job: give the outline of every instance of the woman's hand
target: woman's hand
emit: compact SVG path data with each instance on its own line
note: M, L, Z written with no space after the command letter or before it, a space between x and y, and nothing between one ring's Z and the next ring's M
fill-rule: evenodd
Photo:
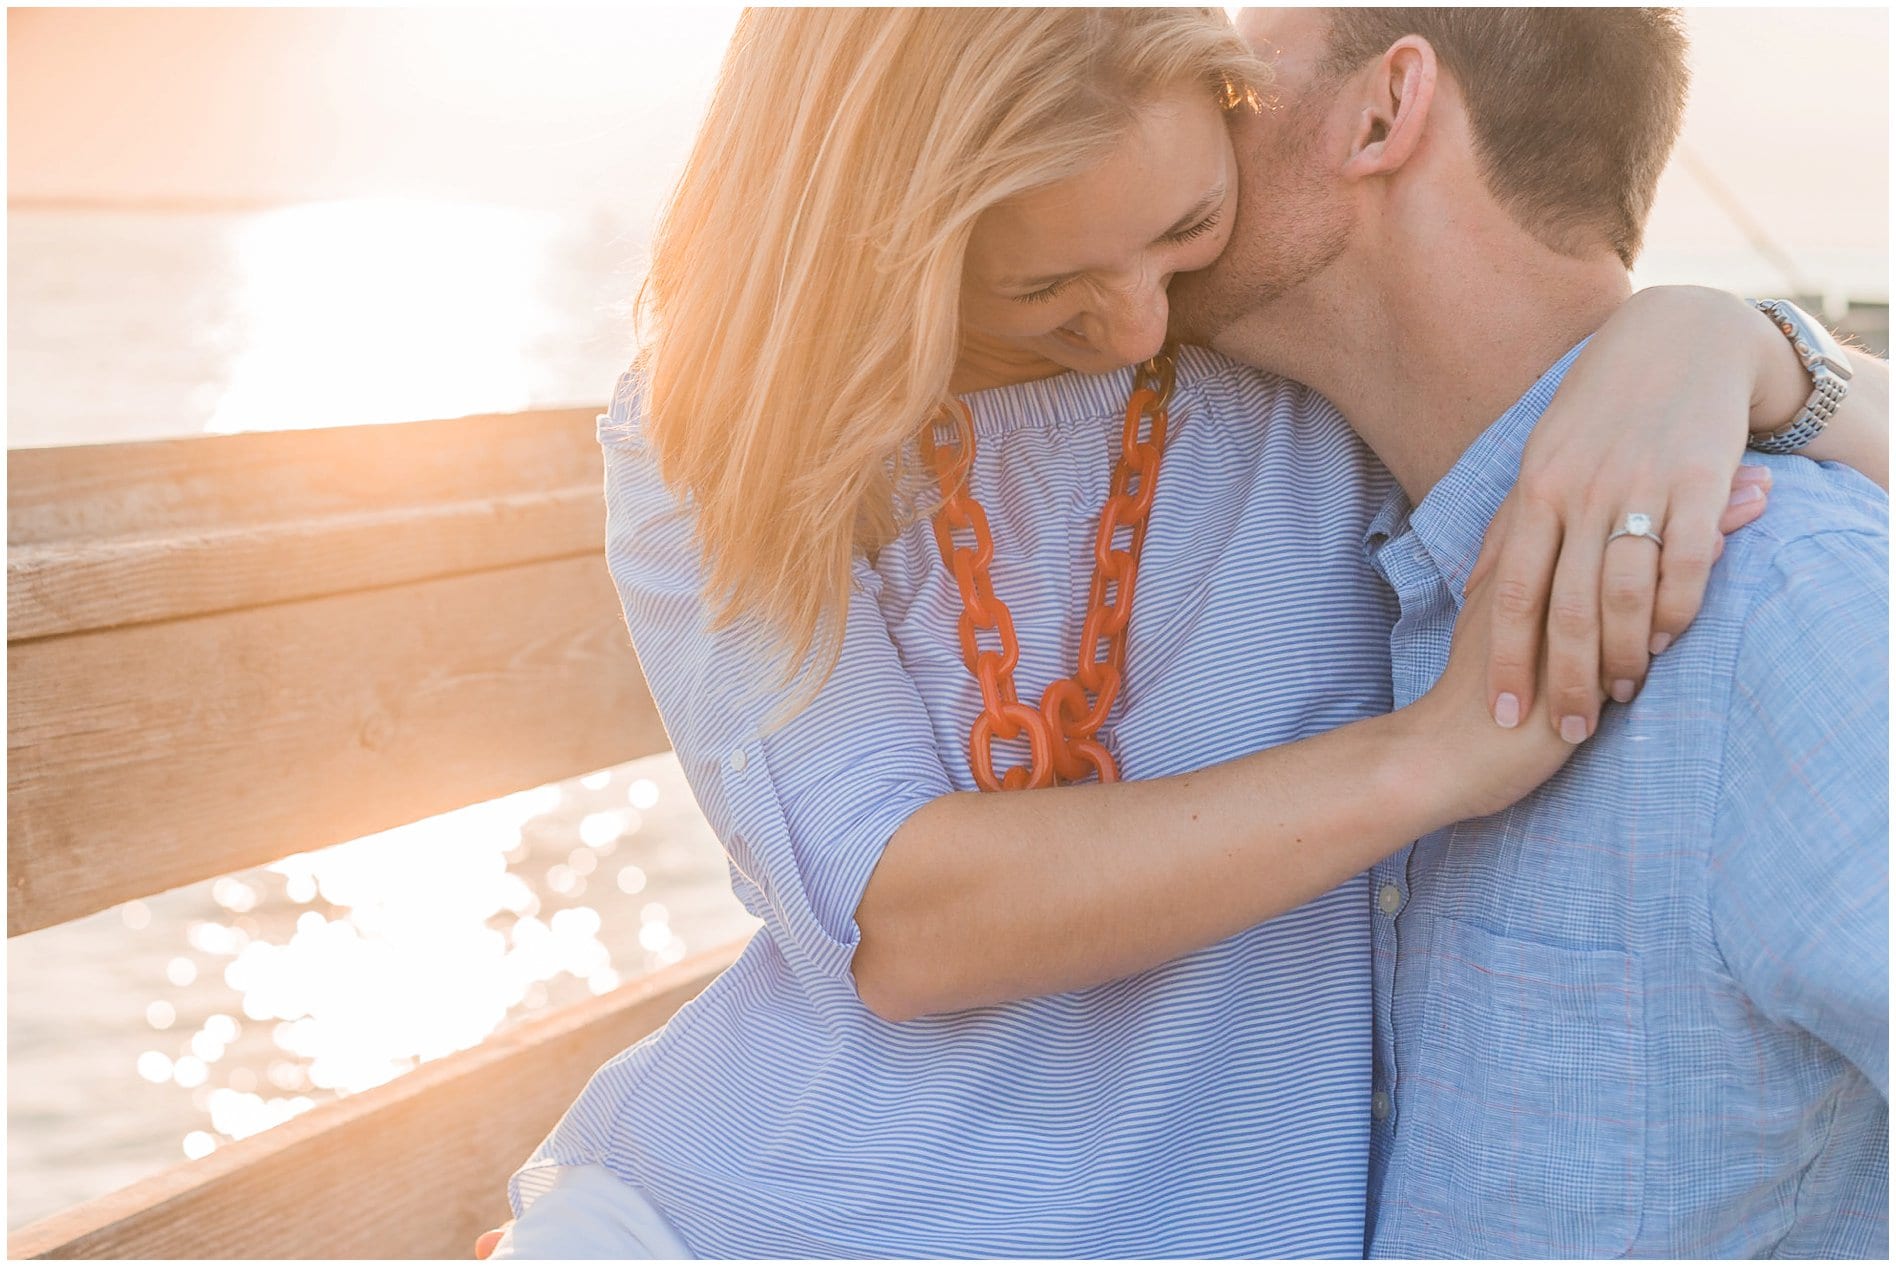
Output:
M1768 469L1739 466L1748 435L1789 420L1755 418L1763 382L1786 371L1757 324L1769 320L1732 295L1698 288L1670 287L1641 291L1622 305L1577 358L1526 448L1519 479L1491 525L1470 586L1494 570L1496 583L1486 694L1495 723L1509 728L1536 710L1571 744L1594 733L1603 696L1628 702L1644 682L1649 660L1682 634L1700 607L1710 569L1723 547L1723 537L1761 515L1769 486ZM1662 544L1638 535L1607 539L1631 512L1647 515ZM1536 679L1545 635L1547 709L1540 710Z
M1495 813L1521 799L1553 775L1575 750L1546 723L1548 690L1534 691L1536 703L1522 720L1530 723L1503 730L1492 722L1487 684L1499 584L1492 566L1471 579L1465 602L1456 622L1448 666L1427 693L1394 716L1410 715L1413 736L1425 755L1414 765L1428 786L1416 791L1441 793L1448 799L1435 813L1445 822Z

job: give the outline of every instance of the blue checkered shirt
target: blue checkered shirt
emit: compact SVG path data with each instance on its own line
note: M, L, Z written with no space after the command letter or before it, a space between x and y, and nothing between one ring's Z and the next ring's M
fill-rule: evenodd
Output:
M1432 834L1371 871L1376 1047L1368 1243L1372 1257L1887 1257L1887 498L1853 471L1776 457L1768 513L1729 540L1694 625L1655 665L1633 704L1607 707L1596 735L1548 785L1510 810ZM1391 640L1396 704L1420 696L1444 670L1463 585L1492 516L1517 475L1522 449L1578 347L1478 440L1413 512L1397 490L1374 521L1365 543L1401 603Z

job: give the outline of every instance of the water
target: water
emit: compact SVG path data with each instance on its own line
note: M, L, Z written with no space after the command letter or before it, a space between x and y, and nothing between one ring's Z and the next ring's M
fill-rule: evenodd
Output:
M643 237L603 211L572 218L524 209L402 199L354 199L240 214L12 209L9 215L9 448L437 418L604 401L635 347L631 308L643 267Z

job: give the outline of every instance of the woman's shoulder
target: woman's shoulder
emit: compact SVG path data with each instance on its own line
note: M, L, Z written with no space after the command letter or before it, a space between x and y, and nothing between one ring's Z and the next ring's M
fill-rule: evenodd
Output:
M641 443L643 439L643 410L644 378L639 363L635 361L620 373L606 410L598 415L596 421L596 438L601 443Z
M1134 384L1134 369L1129 366L1106 374L1088 375L1075 372L967 393L963 398L970 408L977 436L984 440L1002 440L1014 433L1064 429L1076 425L1097 425L1116 430ZM1287 410L1301 414L1338 416L1328 401L1302 384L1241 363L1202 346L1180 345L1175 352L1175 400L1182 406L1197 404L1220 412L1236 406L1255 418Z
M1325 397L1302 383L1233 359L1206 347L1188 344L1179 346L1176 356L1178 391L1218 405L1240 404L1259 415L1274 414L1284 411L1342 421L1340 413Z
M1298 381L1231 359L1207 348L1185 344L1178 352L1178 400L1183 417L1204 419L1222 446L1239 445L1279 474L1295 468L1328 485L1344 479L1358 482L1373 492L1383 469L1340 411L1325 396Z

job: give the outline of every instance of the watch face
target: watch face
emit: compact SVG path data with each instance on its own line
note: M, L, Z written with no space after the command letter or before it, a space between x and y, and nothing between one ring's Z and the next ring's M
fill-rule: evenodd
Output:
M1778 324L1781 331L1792 340L1809 370L1821 365L1846 382L1851 376L1852 368L1847 352L1824 325L1794 304L1778 299L1762 305Z

